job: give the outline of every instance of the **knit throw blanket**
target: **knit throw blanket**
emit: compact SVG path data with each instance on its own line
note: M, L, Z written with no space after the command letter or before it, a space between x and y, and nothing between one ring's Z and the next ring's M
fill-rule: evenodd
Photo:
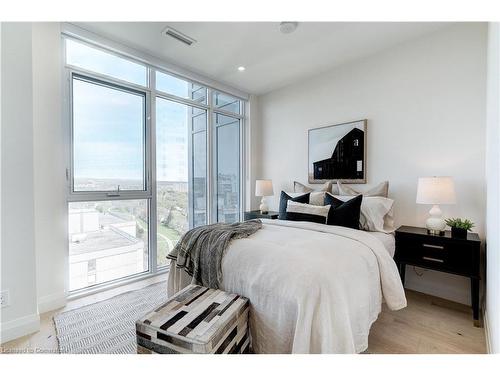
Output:
M167 259L175 260L177 268L183 268L189 275L193 277L192 283L215 289L219 289L222 284L222 260L226 250L232 239L246 238L262 228L262 222L257 219L243 222L239 222L230 224L222 223L218 223L194 228L185 233L173 249L167 256Z

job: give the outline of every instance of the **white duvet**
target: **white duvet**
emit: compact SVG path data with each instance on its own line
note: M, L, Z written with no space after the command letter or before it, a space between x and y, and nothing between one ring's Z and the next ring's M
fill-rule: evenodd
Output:
M406 300L396 265L380 240L366 232L342 227L311 223L263 219L263 228L248 238L232 241L222 263L224 290L248 297L251 303L250 326L253 350L257 353L358 353L367 349L370 328L380 312L383 298L392 311L406 307ZM185 272L176 268L172 262L167 291L171 295L189 284L191 279Z

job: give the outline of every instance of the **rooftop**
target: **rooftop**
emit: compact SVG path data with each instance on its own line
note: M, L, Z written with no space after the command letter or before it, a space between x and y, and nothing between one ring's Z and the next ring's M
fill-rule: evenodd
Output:
M70 243L70 255L75 255L92 252L129 246L140 242L141 240L135 238L117 230L109 229L104 229L97 231L87 233L84 241L80 242L74 242Z

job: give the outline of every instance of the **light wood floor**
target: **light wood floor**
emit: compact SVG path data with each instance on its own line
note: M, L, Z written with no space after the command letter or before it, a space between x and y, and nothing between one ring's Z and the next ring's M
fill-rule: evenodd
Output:
M409 290L405 290L408 303L407 307L398 311L389 311L385 304L382 312L370 331L368 352L382 354L474 354L487 352L484 328L473 327L472 312L470 307L436 297Z
M407 290L408 307L399 311L388 311L385 306L377 321L373 325L370 333L368 353L388 354L405 353L413 354L422 353L486 353L485 337L483 328L478 328L473 326L470 308L438 298ZM58 312L74 309L92 303L98 302L130 290L139 289L151 284L166 280L166 274L68 302L65 308L50 312L41 315L41 328L39 332L14 340L3 345L0 352L57 353L57 341L52 317Z

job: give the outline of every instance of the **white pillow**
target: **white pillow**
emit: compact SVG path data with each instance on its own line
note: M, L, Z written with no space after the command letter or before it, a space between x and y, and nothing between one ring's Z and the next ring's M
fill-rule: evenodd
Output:
M309 221L321 223L326 224L329 211L331 206L330 205L320 206L302 203L291 201L293 200L288 200L287 204L286 217L287 220L304 221Z
M324 206L324 203L325 191L311 191L309 197L309 204L317 206ZM304 194L304 192L297 192L289 193L291 192L286 192L290 197L294 198L298 196L300 196Z
M388 198L375 196L373 197L367 197L363 196L360 212L360 229L367 231L370 231L386 233L392 233L395 231L393 214L393 208L394 200ZM341 196L335 196L336 198L345 202L354 198L351 196Z
M316 189L307 186L299 182L295 181L294 182L294 192L299 193L306 193L315 191L318 192L320 191L325 192L330 192L332 188L332 181L328 181L326 182L320 187Z
M324 201L325 193L328 192L332 194L338 194L338 189L337 185L333 184L332 181L328 181L321 185L315 189L294 180L294 193L311 193L310 200L309 204L321 206L324 205Z
M339 180L337 183L339 195L348 196L356 196L361 194L365 197L378 196L387 198L388 194L389 182L385 181L365 191L359 191L353 188L343 184Z
M310 195L309 200L309 204L317 206L324 206L324 199L326 192L311 192Z
M339 194L339 190L338 186L330 181L325 182L319 189L313 189L312 187L299 183L301 182L294 181L293 184L293 190L297 193L303 193L318 192L322 191L323 192L327 192L334 195ZM319 203L318 206L321 206L325 203ZM313 204L317 204L315 203L310 203ZM324 199L324 195L323 193L323 197Z

